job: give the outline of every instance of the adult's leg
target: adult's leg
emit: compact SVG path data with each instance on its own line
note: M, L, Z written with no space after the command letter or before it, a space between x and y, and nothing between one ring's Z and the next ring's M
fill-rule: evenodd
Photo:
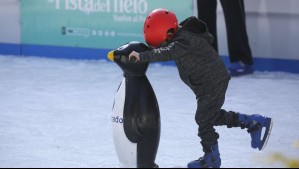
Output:
M226 25L227 33L228 47L230 59L231 63L241 61L245 64L250 65L254 64L253 63L253 62L251 50L249 43L246 27L246 19L244 7L244 1L242 0L220 0L223 9Z
M215 0L197 0L198 18L206 23L210 32L214 37L214 40L212 44L216 51L218 51L217 31L217 16L216 12L217 6L217 1Z

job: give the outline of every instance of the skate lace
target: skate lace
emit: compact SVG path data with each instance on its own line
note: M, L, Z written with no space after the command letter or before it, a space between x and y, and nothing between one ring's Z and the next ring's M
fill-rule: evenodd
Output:
M256 131L261 129L261 124L255 121L253 122L255 122L252 127L251 127L246 131L249 133Z

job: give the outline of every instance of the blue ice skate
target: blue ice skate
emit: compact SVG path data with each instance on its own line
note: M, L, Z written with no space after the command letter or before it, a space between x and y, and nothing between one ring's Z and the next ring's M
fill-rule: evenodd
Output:
M251 137L251 147L255 149L257 148L260 150L264 149L267 143L271 132L272 126L272 120L271 118L262 116L257 114L253 115L248 115L240 114L239 112L239 119L238 123L239 125L242 129L247 128L248 133L250 133ZM261 140L262 134L262 130L265 126L265 131L262 139Z
M197 160L192 161L187 164L187 167L190 168L220 168L221 164L221 160L218 145L218 143L212 146L211 151L212 152L205 152L204 156L200 158Z

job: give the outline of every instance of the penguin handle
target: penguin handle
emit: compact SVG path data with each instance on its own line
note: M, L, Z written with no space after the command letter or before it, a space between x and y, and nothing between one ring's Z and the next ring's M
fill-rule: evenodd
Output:
M111 61L115 62L116 61L120 61L124 63L127 63L128 61L128 57L124 55L120 55L116 54L115 53L114 49L112 52L111 50L108 54L108 59Z
M129 62L136 62L137 58L136 60L136 57L131 57L129 60Z
M120 61L124 63L127 63L128 61L128 57L124 55L118 55L116 56L120 57Z
M124 63L128 63L128 62L132 63L136 61L136 58L135 57L131 57L129 60L129 57L124 55L115 55L114 58L115 60L119 60Z

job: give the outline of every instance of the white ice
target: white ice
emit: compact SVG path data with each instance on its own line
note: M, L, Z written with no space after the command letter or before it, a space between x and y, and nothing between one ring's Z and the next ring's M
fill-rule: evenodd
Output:
M121 69L114 63L103 60L75 60L32 57L0 56L0 168L22 167L27 168L37 167L88 168L92 167L103 168L110 168L119 167L117 155L115 151L112 137L111 120L112 107L117 88L123 77ZM222 167L232 168L245 167L264 168L285 166L278 162L269 162L268 159L273 153L278 152L290 158L299 158L299 149L293 148L293 143L299 140L299 74L294 74L279 72L256 72L252 75L231 79L223 109L238 111L248 114L260 114L274 118L273 128L267 147L262 151L250 147L250 136L247 131L237 128L229 129L225 127L216 127L217 131L220 135L219 144L222 161ZM180 80L176 66L162 66L158 63L150 65L147 74L157 96L161 115L161 139L156 161L161 168L184 167L189 161L199 158L203 153L197 133L197 126L194 120L196 108L195 94Z

